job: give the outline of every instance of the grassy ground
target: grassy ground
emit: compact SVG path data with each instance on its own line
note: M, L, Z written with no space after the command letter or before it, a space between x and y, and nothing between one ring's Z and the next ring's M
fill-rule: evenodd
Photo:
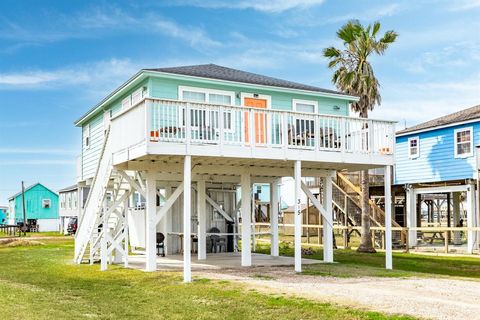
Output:
M22 233L22 237L46 237L72 237L70 236L66 236L56 231L51 231L53 232L27 232L25 236ZM0 238L8 238L12 237L12 236L3 232L0 232Z
M343 250L339 249L334 251L334 261L339 263L331 264L305 265L305 274L324 275L343 277L373 276L390 277L435 276L444 276L457 277L480 280L480 259L471 257L446 257L401 253L393 253L393 264L394 270L384 270L385 254L383 253L370 254L358 253L353 250ZM290 244L282 243L280 246L280 255L293 256L293 249ZM306 256L306 258L323 260L323 253L322 249L312 248L315 254ZM270 249L269 245L265 244L258 244L256 251L262 253L269 253Z
M245 289L239 285L223 281L211 281L207 279L196 279L192 284L183 284L179 273L145 273L141 271L112 266L107 272L99 272L99 266L75 265L70 262L74 244L70 238L60 238L41 241L44 245L12 247L0 247L0 281L1 317L5 319L70 319L74 318L121 319L133 318L138 319L319 319L412 319L407 317L387 316L373 312L361 311L348 308L280 296L268 295Z

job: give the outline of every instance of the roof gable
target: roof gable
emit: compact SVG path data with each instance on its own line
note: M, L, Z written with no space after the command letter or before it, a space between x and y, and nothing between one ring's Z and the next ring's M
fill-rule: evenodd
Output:
M452 125L463 122L468 121L480 120L480 105L472 107L444 116L416 125L412 127L401 130L396 133L398 135L404 135L410 133L421 131L425 131L431 129L435 129L440 127Z
M39 187L42 189L44 189L52 193L53 194L58 196L58 194L50 189L44 186L44 185L40 183L36 183L24 189L25 193L31 190L35 189ZM8 198L9 201L12 200L18 196L21 195L22 191L19 191L19 192L12 196Z

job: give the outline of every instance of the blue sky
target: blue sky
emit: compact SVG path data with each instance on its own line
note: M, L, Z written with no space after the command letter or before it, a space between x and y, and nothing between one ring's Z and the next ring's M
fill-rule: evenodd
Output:
M72 122L140 68L209 63L213 63L333 89L330 72L320 51L327 46L340 44L335 38L335 31L348 20L355 18L365 23L381 20L383 31L393 29L401 35L384 56L372 60L382 87L383 104L371 115L376 118L392 119L410 125L480 103L480 0L442 1L438 0L412 1L255 0L224 1L208 0L160 1L20 1L2 0L0 4L0 204L4 204L8 196L18 191L22 179L28 184L39 181L56 190L75 182L75 159L80 150L80 130Z

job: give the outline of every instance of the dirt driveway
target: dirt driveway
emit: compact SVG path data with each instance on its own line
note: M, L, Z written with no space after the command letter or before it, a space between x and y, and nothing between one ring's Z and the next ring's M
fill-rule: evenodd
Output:
M292 268L276 267L256 267L247 269L236 269L205 271L195 274L204 277L239 282L262 292L293 295L310 299L369 309L387 313L406 314L423 318L444 319L480 319L480 282L472 281L435 278L375 278L371 277L351 278L339 278L303 275L296 275L292 272Z

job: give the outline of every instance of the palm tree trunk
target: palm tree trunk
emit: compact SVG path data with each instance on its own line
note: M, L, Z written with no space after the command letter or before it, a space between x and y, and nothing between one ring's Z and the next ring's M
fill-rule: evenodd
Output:
M369 177L368 170L362 170L361 173L361 191L362 189L361 206L362 211L361 220L361 241L360 245L357 250L357 252L373 253L377 252L376 251L373 246L370 228L370 215L369 192Z
M370 224L371 221L370 216L369 191L369 174L368 170L361 170L361 189L362 193L361 198L361 241L359 246L357 252L371 253L375 253L376 251L374 248L371 235ZM364 109L360 114L360 117L364 118L368 118L368 109ZM366 141L366 145L368 145L368 141ZM368 134L365 138L368 139Z

